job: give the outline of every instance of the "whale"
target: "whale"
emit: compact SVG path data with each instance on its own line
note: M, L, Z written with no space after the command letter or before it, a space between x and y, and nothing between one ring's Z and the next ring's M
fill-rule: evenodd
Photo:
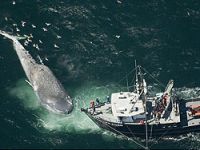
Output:
M9 39L12 43L15 50L22 66L26 76L29 79L25 80L30 84L33 89L34 92L38 98L41 104L42 105L49 110L57 113L68 114L72 112L73 108L72 98L71 98L65 90L61 83L55 76L53 73L46 65L37 63L29 53L18 40L22 39L22 38L15 36L12 35L0 30L0 34L5 37Z

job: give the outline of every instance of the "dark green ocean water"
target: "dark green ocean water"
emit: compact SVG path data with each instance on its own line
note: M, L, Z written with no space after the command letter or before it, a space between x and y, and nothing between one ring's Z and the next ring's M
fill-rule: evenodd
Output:
M79 148L86 149L99 148L106 149L110 148L115 149L129 149L140 148L133 142L122 137L98 128L90 119L80 112L80 108L85 104L88 105L90 100L100 96L102 102L107 94L123 90L126 85L121 79L134 68L134 61L135 59L162 83L166 84L170 78L175 79L175 86L180 95L185 98L200 96L200 0L154 0L150 1L140 0L41 0L0 0L0 29L14 35L25 36L25 35L32 36L28 43L24 40L20 41L37 61L39 56L48 67L53 71L56 76L63 84L65 88L71 96L75 105L75 109L71 115L67 116L58 115L48 111L40 105L31 88L25 81L26 77L13 47L10 41L0 36L0 131L0 148L55 148L74 149ZM151 148L164 149L200 149L199 141L200 137L199 133L190 133L190 134L179 136L175 138L170 138L154 139L150 141ZM137 140L144 142L141 138ZM147 80L150 86L151 81Z

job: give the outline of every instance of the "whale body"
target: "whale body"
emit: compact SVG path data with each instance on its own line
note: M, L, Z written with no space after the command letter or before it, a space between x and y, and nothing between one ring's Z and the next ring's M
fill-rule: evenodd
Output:
M72 99L70 97L67 93L62 85L56 78L52 72L48 67L43 64L38 64L32 57L26 49L22 46L18 40L18 37L13 36L8 34L5 32L0 30L0 34L6 37L12 41L14 49L15 49L22 66L28 79L28 82L32 87L35 93L39 99L42 105L46 107L48 109L52 111L60 113L69 114L73 109Z

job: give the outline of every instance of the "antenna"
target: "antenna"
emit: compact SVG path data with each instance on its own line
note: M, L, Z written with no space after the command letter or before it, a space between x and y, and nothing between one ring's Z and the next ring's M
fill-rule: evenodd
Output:
M138 87L139 89L138 80L138 75L137 70L138 72L137 68L138 70L136 61L135 59L135 65L136 77L136 84L135 82L136 86L136 91L139 95L139 90Z
M135 59L135 64L136 76L136 83L138 83L138 79L137 72L137 64Z
M128 76L126 74L126 79L127 89L129 93L129 87L128 80Z

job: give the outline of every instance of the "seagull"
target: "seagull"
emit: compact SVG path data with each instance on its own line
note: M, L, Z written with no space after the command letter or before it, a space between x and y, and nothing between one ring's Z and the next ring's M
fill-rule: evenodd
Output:
M33 24L32 23L32 28L36 28L37 27Z
M22 21L21 22L23 27L24 27L26 22Z
M40 43L42 44L43 43L40 39L39 42Z
M59 39L62 37L58 35L56 37Z
M34 35L30 34L30 38L33 38L33 36Z
M55 43L54 46L55 48L59 48Z
M25 39L24 45L27 46L28 46L29 42L26 40Z
M18 28L16 28L16 31L19 32L21 30Z
M47 29L46 28L42 28L44 32L45 31L46 33Z
M119 0L117 0L117 3L121 4L122 2Z
M50 26L52 24L50 23L44 23L48 26Z
M45 60L48 61L48 59L45 55Z
M120 38L120 35L116 35L116 38Z

